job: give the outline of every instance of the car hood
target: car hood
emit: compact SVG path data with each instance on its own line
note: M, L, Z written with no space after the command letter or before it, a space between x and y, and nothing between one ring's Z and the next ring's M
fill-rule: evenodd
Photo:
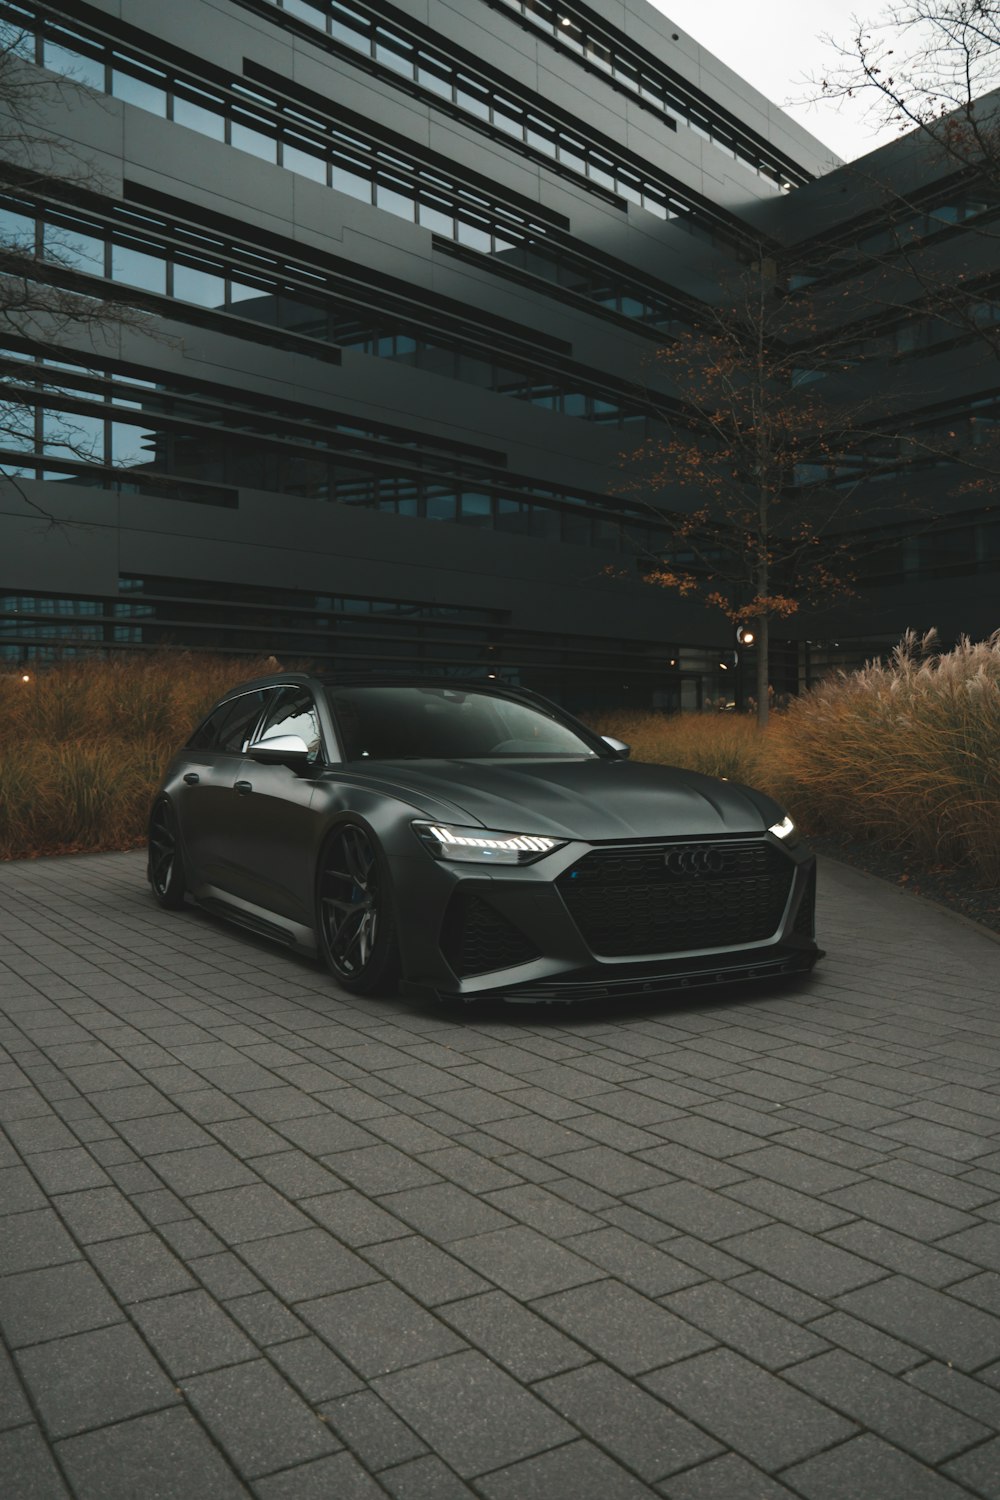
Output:
M680 769L603 758L580 760L474 760L382 762L363 778L431 816L504 831L533 833L591 841L625 838L690 837L760 832L781 816L780 808L767 797L744 786Z

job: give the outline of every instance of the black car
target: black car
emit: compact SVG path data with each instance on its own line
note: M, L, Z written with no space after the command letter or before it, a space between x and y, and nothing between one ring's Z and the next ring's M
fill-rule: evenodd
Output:
M759 791L691 772L628 761L628 747L603 738L545 699L515 688L450 680L338 680L288 673L255 680L229 693L200 724L168 770L151 812L148 871L154 894L163 907L179 908L186 899L306 953L320 953L343 988L364 994L387 990L468 1000L490 996L525 1002L594 998L804 972L821 956L814 939L815 861L781 807Z

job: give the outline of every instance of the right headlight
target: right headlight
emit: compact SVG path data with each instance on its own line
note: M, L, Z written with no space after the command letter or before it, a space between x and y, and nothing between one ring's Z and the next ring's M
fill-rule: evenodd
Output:
M566 844L568 840L523 833L514 833L450 825L415 822L413 828L430 853L441 860L490 864L524 865L534 862Z
M796 832L796 826L791 818L786 813L783 818L769 827L767 831L780 840L794 842L793 836Z

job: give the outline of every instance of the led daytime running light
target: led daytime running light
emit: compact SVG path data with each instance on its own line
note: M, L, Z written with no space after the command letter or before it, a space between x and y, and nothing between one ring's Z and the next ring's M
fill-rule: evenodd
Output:
M474 835L459 835L444 827L431 825L428 832L443 845L448 845L502 851L513 851L533 853L545 853L555 848L559 841L541 836L521 835L513 835L502 838Z
M786 814L780 822L770 826L768 830L771 834L780 839L786 839L794 830L795 826L793 820Z

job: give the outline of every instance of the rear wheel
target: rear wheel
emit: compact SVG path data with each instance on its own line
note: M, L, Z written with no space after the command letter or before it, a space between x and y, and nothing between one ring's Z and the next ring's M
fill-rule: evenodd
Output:
M331 834L320 862L317 886L317 933L323 958L341 986L354 993L373 994L394 989L400 970L390 879L384 855L373 834L358 823L341 823Z
M165 909L180 909L184 904L186 885L175 814L167 800L162 800L155 805L150 818L148 852L148 875L155 899Z

